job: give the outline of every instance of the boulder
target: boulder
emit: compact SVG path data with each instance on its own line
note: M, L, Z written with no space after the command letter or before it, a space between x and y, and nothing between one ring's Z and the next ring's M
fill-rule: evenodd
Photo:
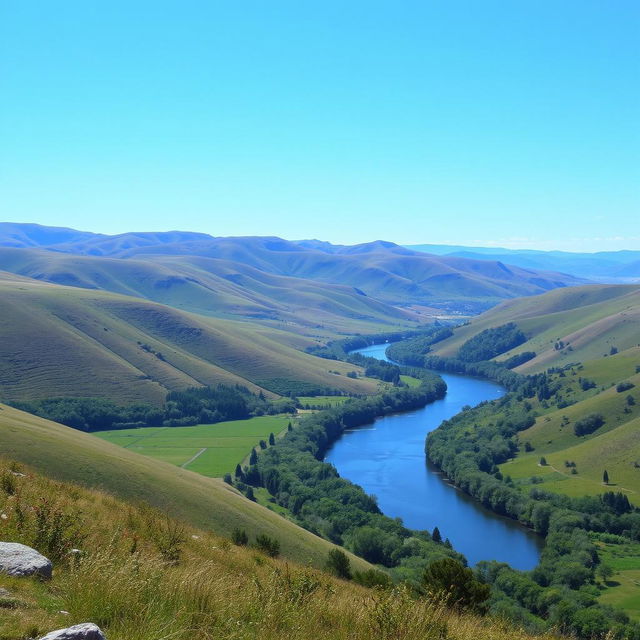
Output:
M36 575L45 578L50 578L52 573L52 565L51 561L30 547L18 543L4 542L0 542L0 572L9 575L19 577Z
M53 631L38 640L106 640L105 636L98 626L92 623L83 623L66 628Z

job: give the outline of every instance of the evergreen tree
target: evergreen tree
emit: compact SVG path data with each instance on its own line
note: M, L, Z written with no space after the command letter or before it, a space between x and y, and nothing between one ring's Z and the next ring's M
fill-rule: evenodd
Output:
M604 470L603 477L603 483L607 485L609 484L609 476L607 470Z
M255 502L256 501L255 498L253 489L250 485L246 490L245 494L248 499Z
M264 450L267 448L267 444L264 440L260 440L259 443L260 448Z
M326 568L337 577L349 580L352 576L349 559L345 553L339 549L333 549L329 552L326 564Z
M274 444L275 446L275 437L273 433L270 433L269 438L269 445L273 446Z
M235 473L235 477L241 480L244 478L244 475L241 467L240 464L237 464L236 466Z
M253 448L252 448L250 456L250 461L249 459L250 465L256 465L258 460L256 450Z
M433 542L440 543L442 542L442 537L438 527L436 526L433 530L432 535Z
M290 431L294 430L293 429L292 424L290 421L287 426L287 430Z

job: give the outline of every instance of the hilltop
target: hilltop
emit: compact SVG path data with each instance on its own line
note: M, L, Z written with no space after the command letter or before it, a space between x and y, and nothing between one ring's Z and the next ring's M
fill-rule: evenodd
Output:
M367 312L380 322L380 312L387 313L389 307L403 307L404 315L396 309L390 316L405 322L419 320L414 312L433 311L432 306L445 311L470 312L485 309L507 298L539 294L555 288L579 284L583 281L570 275L522 268L501 262L429 255L381 241L351 246L341 246L315 241L292 242L274 237L242 237L220 238L183 232L151 233L132 233L110 236L16 224L2 223L0 227L0 245L15 250L1 253L0 269L51 281L123 291L115 287L130 287L133 278L122 272L129 268L151 270L150 282L160 280L174 291L159 293L172 299L157 299L148 285L145 293L135 292L169 304L200 304L200 310L222 304L221 312L241 314L247 310L246 292L278 299L281 290L309 290L309 281L316 283L311 292L317 293L319 284L325 285L325 297L332 298L340 293L345 301L348 294L352 317L361 318L368 301L354 301L353 296L373 298L378 307ZM52 256L63 253L91 258L114 258L125 262L125 266L111 262L65 261ZM217 278L226 278L221 297L208 299L204 289L216 289L221 283ZM306 292L300 307L321 308ZM45 254L15 254L34 248L45 250ZM243 301L238 309L232 308L238 295ZM99 274L94 278L85 274L93 269ZM189 296L180 294L180 289L191 290ZM215 279L215 287L209 285L211 277ZM237 286L229 291L229 281ZM253 302L259 305L265 301L258 299ZM277 305L270 312L279 313ZM139 262L154 264L142 267Z

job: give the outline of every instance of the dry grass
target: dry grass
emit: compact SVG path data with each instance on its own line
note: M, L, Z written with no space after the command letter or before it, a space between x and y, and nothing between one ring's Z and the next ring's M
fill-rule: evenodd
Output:
M0 619L0 640L16 640L41 635L49 630L89 620L103 627L110 640L199 640L260 638L264 640L288 639L355 639L434 640L438 639L521 640L533 637L492 619L454 614L438 603L429 602L400 587L385 591L370 590L336 579L320 571L269 558L249 547L236 547L227 540L192 528L145 506L131 507L105 494L54 481L30 473L18 477L5 461L0 472L14 480L3 482L0 491L0 539L31 544L55 559L53 580L46 583L37 580L0 577L0 585L11 593L11 606L3 607ZM83 553L70 552L78 547ZM258 532L249 532L252 540Z

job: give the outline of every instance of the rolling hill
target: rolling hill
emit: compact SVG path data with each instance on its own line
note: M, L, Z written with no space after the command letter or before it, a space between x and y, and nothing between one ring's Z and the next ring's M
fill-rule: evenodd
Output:
M253 294L278 289L296 290L309 286L308 281L318 284L341 286L340 290L329 289L324 296L351 295L349 306L354 305L351 316L362 317L363 307L374 303L361 300L356 304L353 297L372 298L388 307L436 306L442 309L472 312L484 309L504 299L525 295L536 295L555 288L579 284L581 280L569 275L510 266L502 262L428 255L382 241L344 247L316 241L293 242L273 237L218 238L184 232L150 233L131 233L118 236L87 235L81 232L74 238L69 230L57 230L52 242L41 227L26 225L24 229L14 223L5 228L0 223L0 246L16 249L39 247L51 254L66 254L108 258L138 262L154 262L156 268L164 269L165 278L194 278L193 269L199 270L200 278L217 276L228 279L223 290L228 290L229 282L248 289ZM55 263L48 265L42 255L33 258L37 264L33 265L5 252L0 268L22 274L53 278L68 284L86 280L77 271ZM109 275L102 283L99 279L87 284L101 288L113 280ZM397 318L399 313L396 309L389 316ZM171 276L165 269L178 270ZM108 267L103 263L97 270L101 271ZM185 269L191 273L187 276L179 272ZM114 278L122 283L122 275ZM210 308L213 304L200 302Z
M408 245L406 248L431 254L480 260L496 260L528 269L544 270L570 274L596 282L620 283L636 281L640 276L640 251L625 250L615 251L603 251L592 253L584 253L561 251L518 250L498 248L421 244L423 245Z
M329 387L352 393L370 393L377 387L374 381L347 378L345 374L356 367L348 364L321 359L299 351L310 341L276 329L263 328L251 323L217 319L189 313L141 299L100 291L51 284L5 275L0 281L3 309L0 318L0 388L2 397L9 400L63 396L107 397L116 402L142 402L161 403L169 390L216 383L241 384L253 390L281 388L284 380L302 381L319 388Z
M352 287L272 274L238 262L193 256L154 256L150 259L120 259L67 254L37 249L0 248L0 269L47 282L91 289L99 289L144 298L196 313L218 317L250 319L258 323L308 335L383 331L387 327L415 327L421 319L418 315L371 298Z
M452 337L438 344L433 350L436 355L453 356L464 342L484 329L500 326L514 321L527 337L527 341L515 348L500 355L497 360L503 360L513 355L527 351L534 351L537 356L515 370L523 373L538 372L550 367L600 358L611 351L612 347L621 351L640 344L640 285L590 285L554 291L539 297L507 301L474 319L468 325L456 329Z

